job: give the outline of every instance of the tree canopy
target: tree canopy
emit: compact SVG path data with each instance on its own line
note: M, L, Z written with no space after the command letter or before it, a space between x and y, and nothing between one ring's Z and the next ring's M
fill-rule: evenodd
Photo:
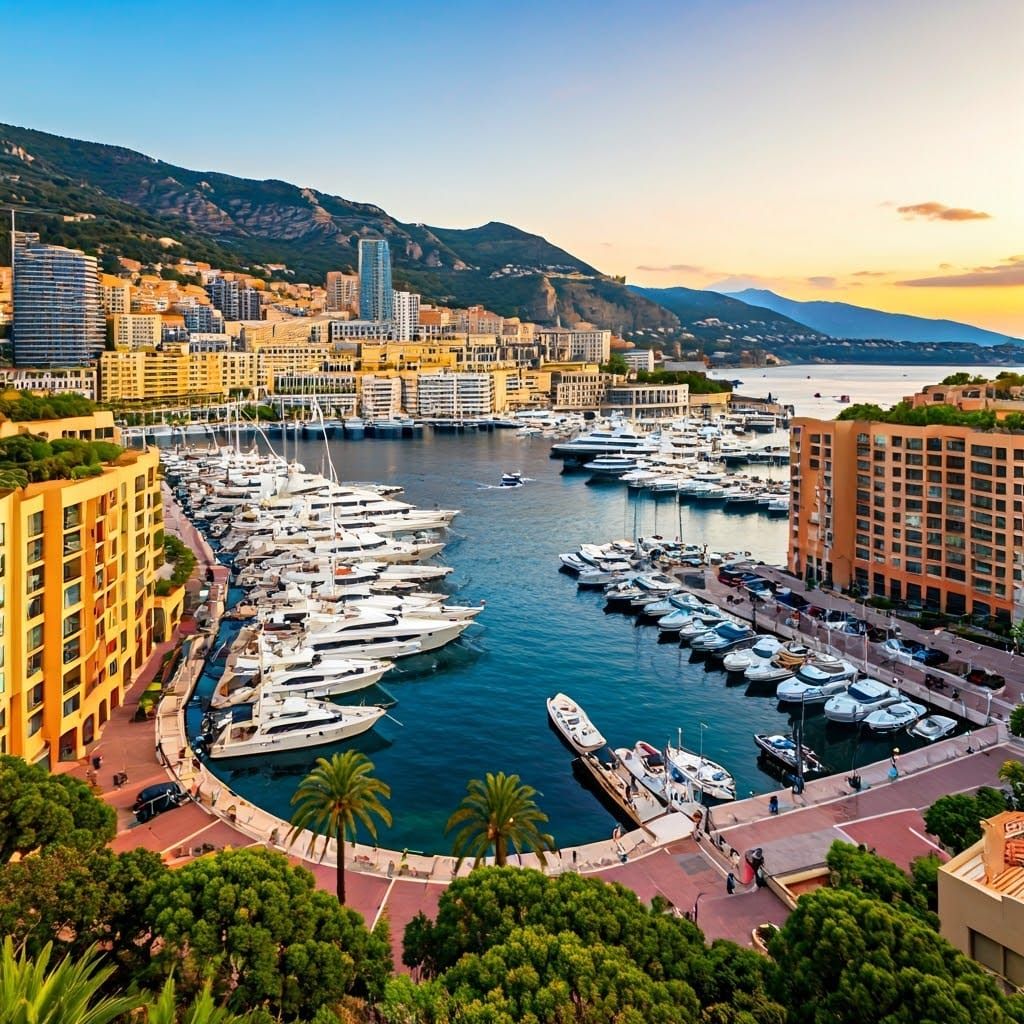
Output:
M29 764L20 758L2 754L0 758L0 864L5 864L15 855L60 845L86 850L104 845L114 836L116 828L116 812L94 796L87 784L69 775L52 775L42 766Z
M834 887L858 890L883 902L907 911L934 928L939 922L929 909L927 892L917 887L914 880L891 861L852 844L835 841L828 852L826 862L830 870Z
M850 890L824 888L801 897L792 915L770 944L770 953L775 960L774 995L788 1010L787 1024L820 1024L855 1021L859 1024L917 1024L940 1021L944 1024L1009 1024L1020 1019L1021 1005L1003 995L995 980L914 915Z
M950 404L938 403L915 406L907 401L903 401L885 411L875 403L859 403L848 406L835 418L840 421L861 420L894 424L921 426L935 425L954 426L966 426L979 430L991 430L997 426L996 413L990 410L963 411ZM1007 419L997 424L1008 429L1015 429Z
M1001 792L990 787L981 787L974 796L967 794L951 794L941 797L929 807L924 816L924 821L928 832L938 837L943 845L954 853L959 853L981 838L980 821L1006 810L1006 804Z
M385 934L368 932L360 915L340 905L332 895L317 889L309 871L291 865L283 855L264 849L227 850L215 857L201 858L165 875L157 882L145 912L155 938L152 965L144 977L151 983L173 973L185 995L197 995L206 979L212 982L214 997L237 1011L261 1005L287 1018L313 1016L321 1006L339 1001L348 992L379 994L391 969L390 945Z

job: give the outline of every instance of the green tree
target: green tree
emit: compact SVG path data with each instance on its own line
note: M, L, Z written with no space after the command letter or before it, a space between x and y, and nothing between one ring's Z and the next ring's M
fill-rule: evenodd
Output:
M1024 764L1014 760L1006 760L999 770L998 776L1001 781L1010 787L1014 809L1024 812Z
M208 981L190 1003L184 1006L179 1005L174 979L169 976L156 998L150 1000L145 1006L145 1024L248 1024L259 1019L254 1013L236 1014L225 1007L217 1005L212 994L212 986Z
M320 1006L336 1004L347 992L380 994L391 969L390 943L380 931L368 932L360 915L341 905L331 894L316 889L311 873L291 865L283 855L262 848L228 851L196 860L161 877L145 911L152 930L151 965L141 980L159 984L173 972L185 997L195 997L209 980L214 998L237 1013L260 1005L287 1019L313 1016Z
M372 775L375 766L362 752L350 750L329 759L318 758L314 769L301 783L292 797L291 803L297 806L292 817L288 840L292 845L307 828L311 834L307 850L310 856L315 856L317 834L323 832L323 855L327 853L329 837L335 838L337 851L337 897L340 903L345 904L345 841L350 834L354 835L358 820L375 840L377 835L376 817L389 826L393 823L391 814L381 801L390 798L390 786Z
M950 1024L1011 1024L1017 1008L1004 997L995 980L915 916L850 890L823 888L800 898L794 911L769 946L775 962L774 985L776 998L788 1008L788 1024L824 1024L828 1022L856 1022L860 1024L915 1024L923 1021Z
M0 757L0 864L5 864L16 854L23 854L57 845L73 846L81 850L92 849L106 844L116 833L116 812L94 796L86 784L69 775L53 775L40 765L30 765L21 758L4 755Z
M914 858L911 864L911 873L915 886L924 898L930 911L937 912L938 908L938 871L943 861L934 852Z
M12 937L6 936L0 949L0 1024L107 1024L138 1007L143 1000L137 996L108 996L101 991L112 969L101 967L98 954L92 949L79 958L66 957L54 966L50 965L52 949L48 944L34 958L24 951L16 953Z
M474 778L468 784L466 797L446 822L445 834L458 830L452 844L459 866L467 856L473 856L473 867L479 866L493 849L495 865L505 866L510 846L518 852L533 849L541 864L546 864L545 852L555 850L554 838L549 834L542 833L538 827L549 820L534 801L537 791L531 786L521 783L518 774L507 775L501 772L497 774L488 773L483 781Z
M941 797L925 811L924 820L928 832L938 837L942 844L954 853L961 852L981 838L980 821L1006 809L1002 794L990 787L980 787L975 796L964 794L952 794Z
M1016 736L1024 736L1024 705L1020 704L1011 711L1009 722L1010 732Z
M622 376L628 375L629 367L624 357L618 353L612 353L607 362L599 366L601 372Z
M858 890L879 900L906 910L918 917L931 927L937 927L938 919L929 911L927 897L917 887L912 879L893 862L847 842L835 841L829 849L826 860L834 887Z
M492 946L483 954L468 954L437 980L442 988L454 998L459 1021L499 1024L517 1024L521 1022L606 1021L621 1024L690 1024L699 1020L700 1009L695 993L685 982L653 980L619 947L585 943L570 932L553 934L540 927L517 928L503 943Z
M141 848L117 855L106 847L84 853L72 847L57 847L0 867L0 932L14 938L30 955L38 955L51 943L58 954L82 958L94 945L104 949L119 972L118 979L127 982L146 963L145 944L150 930L145 910L155 884L167 872L159 856Z

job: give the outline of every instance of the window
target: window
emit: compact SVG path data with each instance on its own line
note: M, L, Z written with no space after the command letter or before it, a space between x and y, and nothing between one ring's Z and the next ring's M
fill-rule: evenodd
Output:
M81 583L75 583L64 589L64 607L69 608L81 602Z
M43 721L43 713L40 711L34 715L29 719L27 732L29 736L34 736L42 729Z
M38 624L29 629L26 635L26 649L31 651L43 645L43 624Z
M64 509L63 520L65 529L69 529L81 525L82 519L80 505L73 505Z
M43 556L43 542L42 538L38 538L27 543L26 550L26 560L29 565L42 560Z
M40 511L30 515L27 520L27 536L37 536L43 532L43 513Z

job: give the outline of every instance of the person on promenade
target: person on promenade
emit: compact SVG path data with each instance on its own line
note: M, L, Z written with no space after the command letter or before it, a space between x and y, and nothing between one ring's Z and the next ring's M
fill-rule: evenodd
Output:
M779 812L779 803L777 795L773 794L769 800L769 813L776 816Z
M727 894L731 895L735 893L736 882L735 875L730 871L727 876L726 883Z

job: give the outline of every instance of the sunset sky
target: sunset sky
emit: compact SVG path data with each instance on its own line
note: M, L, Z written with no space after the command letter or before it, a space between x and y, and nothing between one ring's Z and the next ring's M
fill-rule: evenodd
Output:
M184 166L288 181L380 205L399 219L462 227L497 219L539 233L602 269L642 284L771 288L794 298L839 299L896 311L952 317L1024 337L1024 4L1020 0L835 2L827 0L515 3L222 3L208 7L0 0L5 72L0 121L137 149Z

